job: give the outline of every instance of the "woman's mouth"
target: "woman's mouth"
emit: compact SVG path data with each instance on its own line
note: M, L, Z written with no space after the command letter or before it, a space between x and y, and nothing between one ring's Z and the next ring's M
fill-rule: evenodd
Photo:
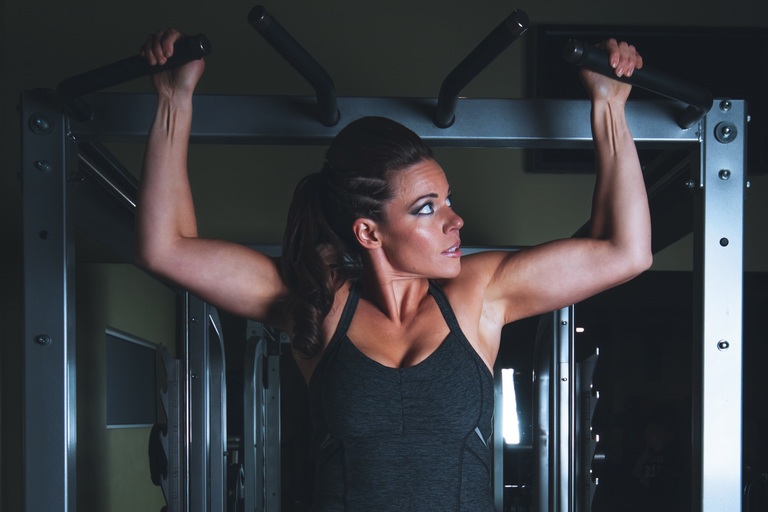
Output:
M460 257L461 253L460 244L456 244L448 249L449 250L444 251L443 254L450 257Z

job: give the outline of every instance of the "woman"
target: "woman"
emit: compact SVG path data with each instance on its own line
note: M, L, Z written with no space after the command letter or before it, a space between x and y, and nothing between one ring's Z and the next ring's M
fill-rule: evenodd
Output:
M516 252L485 252L462 257L459 234L464 221L451 208L449 182L427 146L411 130L384 118L366 118L352 122L334 138L321 171L300 181L291 205L281 258L276 260L237 244L198 238L186 164L193 92L205 66L202 60L153 76L159 104L147 145L137 219L140 264L223 309L282 329L291 334L295 358L309 386L315 441L317 469L314 510L453 510L492 511L489 441L493 403L492 369L499 349L501 329L506 323L572 304L628 280L647 269L651 264L649 212L641 170L623 110L631 86L587 71L581 75L592 102L592 125L598 165L590 238L560 240ZM629 75L643 63L633 46L611 40L604 44L617 76ZM151 64L165 63L180 33L170 30L150 36L142 52Z

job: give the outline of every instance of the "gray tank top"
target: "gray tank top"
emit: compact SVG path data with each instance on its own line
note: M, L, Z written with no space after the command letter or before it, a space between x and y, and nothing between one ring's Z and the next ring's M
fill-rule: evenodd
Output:
M448 301L440 288L431 282L429 291L437 303L450 330L443 342L427 359L412 367L396 368L387 367L367 357L346 336L359 299L359 290L353 285L336 331L314 372L309 385L310 407L314 430L316 473L313 512L358 511L362 512L381 511L404 512L448 511L495 512L491 486L491 455L489 447L492 424L494 384L492 374L461 331Z

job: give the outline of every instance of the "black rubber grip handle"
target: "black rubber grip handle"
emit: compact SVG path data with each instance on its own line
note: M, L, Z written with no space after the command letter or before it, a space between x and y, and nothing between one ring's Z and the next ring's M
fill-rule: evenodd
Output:
M86 111L78 112L83 109L83 104L72 101L83 95L165 70L175 68L192 61L197 60L211 53L212 49L210 41L205 35L201 34L179 39L174 45L174 52L164 65L151 66L143 56L135 55L124 59L69 78L62 81L57 88L57 95L80 119L83 115L87 120L90 116Z
M646 67L634 70L632 76L617 77L614 69L610 66L608 52L604 49L593 46L581 41L572 39L567 42L563 51L563 55L566 61L623 82L687 104L686 108L677 115L677 122L683 128L688 128L699 121L711 109L713 102L713 96L707 89L668 74L660 70Z

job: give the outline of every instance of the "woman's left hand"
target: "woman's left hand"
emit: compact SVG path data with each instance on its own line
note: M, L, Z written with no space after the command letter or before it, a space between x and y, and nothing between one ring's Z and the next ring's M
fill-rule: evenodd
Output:
M582 68L580 74L581 79L592 101L604 100L615 102L625 103L632 86L586 69ZM611 38L596 46L606 50L609 55L609 62L617 77L631 77L635 70L643 67L643 59L634 46L625 42L620 42Z

